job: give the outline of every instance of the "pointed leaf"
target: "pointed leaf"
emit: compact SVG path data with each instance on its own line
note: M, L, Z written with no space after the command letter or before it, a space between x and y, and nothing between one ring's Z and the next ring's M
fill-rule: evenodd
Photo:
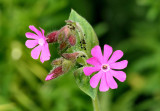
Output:
M73 46L68 50L67 51L71 52L75 52L80 51L84 54L77 59L77 63L81 64L82 65L86 65L86 60L91 57L91 49L95 46L99 44L98 38L97 37L91 25L81 16L76 12L73 9L70 14L69 21L66 22L70 24L70 26L75 26L75 30L73 32L75 31L76 42L75 46ZM76 82L78 86L81 90L87 94L94 100L97 94L97 90L96 88L94 89L91 87L89 82L90 80L90 76L85 76L82 69L84 67L77 69L74 74Z
M72 9L70 15L69 20L70 20L69 22L74 26L75 24L76 35L75 33L77 41L75 46L70 48L73 50L71 51L81 51L85 52L88 56L89 57L91 57L91 49L95 46L99 44L98 38L97 37L91 25L81 16L76 12L73 10Z
M74 76L77 84L80 89L88 95L94 100L97 94L97 88L93 88L91 87L89 82L90 80L90 76L85 76L84 71L83 73L83 68L85 67L82 67L78 69L74 72Z

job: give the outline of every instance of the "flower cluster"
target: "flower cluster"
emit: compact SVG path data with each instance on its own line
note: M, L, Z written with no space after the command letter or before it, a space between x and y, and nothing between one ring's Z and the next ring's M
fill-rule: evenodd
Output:
M53 61L52 64L54 65L54 69L47 76L45 80L47 81L56 78L61 75L67 72L76 61L78 57L83 57L85 54L81 51L70 53L63 53L67 50L66 49L72 46L76 45L76 38L74 34L68 26L65 26L58 31L54 31L50 33L46 36L44 35L44 31L41 27L40 30L36 29L32 24L28 27L36 34L29 32L28 32L24 35L31 40L27 40L25 44L28 48L35 48L31 51L31 55L33 59L38 59L40 55L40 59L42 63L45 61L49 60L51 56L49 49L49 44L47 43L54 43L56 42L60 44L59 50L60 48L61 53L60 53L62 57ZM83 68L83 71L86 76L90 76L93 72L99 72L92 76L90 80L90 84L92 88L96 88L98 86L99 80L100 82L99 90L103 92L109 90L109 88L114 89L118 87L117 83L114 79L114 77L119 80L119 81L124 82L126 78L126 76L125 72L119 70L127 67L128 61L124 60L117 62L123 55L123 52L120 50L115 51L112 55L113 50L111 46L107 45L104 45L104 52L102 56L102 54L100 46L96 45L91 51L91 55L94 56L85 61L88 62L86 63L93 65L91 66L87 66Z

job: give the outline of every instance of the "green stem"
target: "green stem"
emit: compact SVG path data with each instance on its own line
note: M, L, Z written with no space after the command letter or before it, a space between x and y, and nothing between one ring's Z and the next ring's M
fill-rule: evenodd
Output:
M92 98L92 100L94 111L100 111L99 102L98 97L97 95L94 101Z

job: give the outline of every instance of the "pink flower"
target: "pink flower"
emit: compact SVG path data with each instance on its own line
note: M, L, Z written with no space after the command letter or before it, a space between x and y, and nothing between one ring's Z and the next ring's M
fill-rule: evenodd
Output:
M86 76L89 76L94 72L100 71L98 73L93 76L90 80L90 83L91 87L96 88L100 80L101 80L100 86L99 89L100 91L104 92L109 90L109 88L114 89L118 88L118 86L116 82L113 77L114 77L119 80L119 81L124 82L126 78L126 76L125 72L121 71L117 71L120 69L123 69L127 67L128 62L127 60L123 60L119 62L116 61L118 60L123 56L123 52L120 50L115 51L113 54L112 53L113 50L111 46L107 45L104 45L104 52L103 56L101 50L100 46L95 46L91 51L91 53L93 57L88 59L87 62L87 63L92 65L95 67L84 67L83 71ZM110 55L112 54L112 56ZM115 69L117 70L114 70Z
M51 55L50 55L48 43L47 44L46 37L44 35L44 30L41 28L40 27L41 31L40 31L37 29L32 25L29 26L29 27L32 31L36 33L36 34L29 32L25 33L26 37L31 39L32 40L27 40L25 44L28 48L35 48L31 51L31 55L33 59L38 59L41 52L41 54L40 59L42 63L45 61L49 60ZM38 47L35 47L36 46Z

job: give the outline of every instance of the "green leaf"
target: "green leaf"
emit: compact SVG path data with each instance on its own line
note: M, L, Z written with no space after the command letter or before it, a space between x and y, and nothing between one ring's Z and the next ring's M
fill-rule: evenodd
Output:
M71 24L71 26L75 26L75 34L77 39L76 39L77 41L75 46L70 48L71 49L67 51L74 52L80 51L84 53L85 57L84 56L77 59L77 63L81 64L82 65L86 65L86 59L91 57L91 49L95 46L99 44L98 38L97 37L91 25L81 16L76 12L73 10L71 10L70 17L69 16L69 21L66 22ZM97 94L97 88L93 89L90 85L89 80L90 82L90 76L85 76L83 72L83 67L78 69L77 69L74 74L76 82L78 86L81 90L87 94L94 100Z
M75 46L74 47L70 47L75 51L80 51L87 52L85 53L89 56L87 57L91 57L91 49L95 46L99 44L99 42L95 32L92 27L85 19L72 9L70 15L69 20L73 21L78 26L79 30L80 33L80 31L83 33L79 34L76 34L77 42ZM86 44L83 44L83 45L86 49L86 50L82 48L81 47L80 41L81 42L82 42L83 38Z
M74 72L74 75L76 82L77 83L79 88L88 95L89 95L94 101L97 94L97 88L93 88L91 87L89 82L90 80L90 76L85 76L84 71L83 73L83 68L85 67L82 67L78 69Z

